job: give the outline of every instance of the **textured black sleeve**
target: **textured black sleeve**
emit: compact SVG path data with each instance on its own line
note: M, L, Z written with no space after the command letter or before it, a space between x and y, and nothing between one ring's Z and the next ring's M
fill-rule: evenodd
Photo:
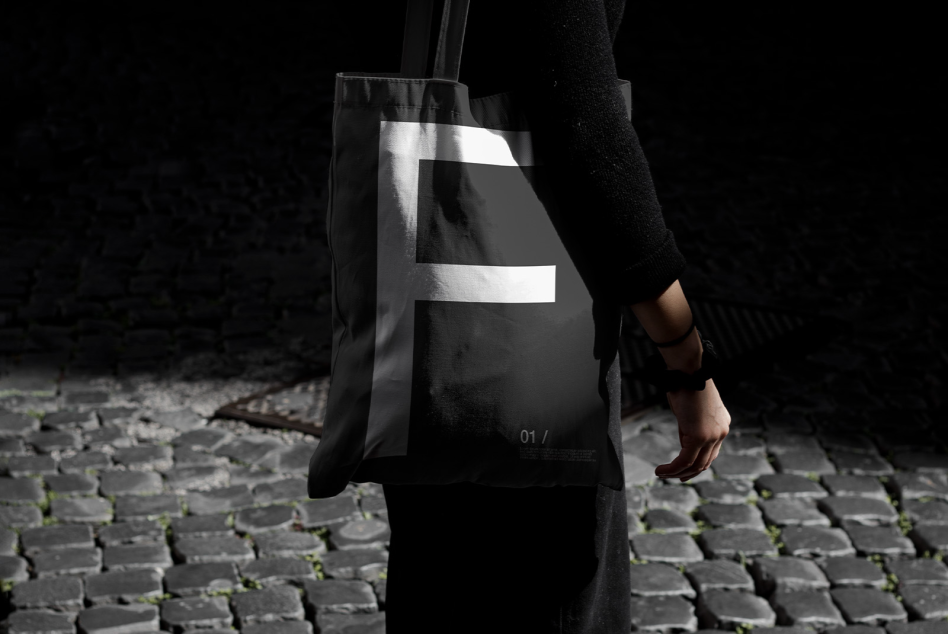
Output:
M535 142L546 159L559 212L552 220L594 299L607 303L625 305L657 297L680 276L686 264L670 230L666 227L647 163L620 92L604 0L541 0L529 3L528 17L534 32L528 36L536 55L521 68L523 76L514 89L525 98Z

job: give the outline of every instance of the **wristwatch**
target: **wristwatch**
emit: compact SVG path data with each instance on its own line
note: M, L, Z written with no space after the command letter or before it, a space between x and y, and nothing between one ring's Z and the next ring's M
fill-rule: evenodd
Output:
M672 392L682 389L701 391L705 388L707 380L713 378L723 366L715 350L711 341L701 338L703 349L701 368L691 375L679 370L668 370L664 359L659 352L647 358L644 368L632 373L632 377L654 385L664 392Z

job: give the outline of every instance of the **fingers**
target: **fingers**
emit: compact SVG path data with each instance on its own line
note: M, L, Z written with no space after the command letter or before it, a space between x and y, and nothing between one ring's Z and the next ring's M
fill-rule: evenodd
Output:
M723 445L724 439L722 438L717 442L715 446L710 460L708 464L705 468L709 468L711 463L718 457L721 446Z
M683 446L678 456L670 463L658 466L655 471L656 475L663 478L680 477L686 470L691 469L704 447L701 444L696 446Z
M704 471L710 463L712 454L714 449L714 443L703 446L699 454L691 468L687 469L682 473L675 476L684 482L698 475Z
M693 477L708 469L719 453L723 438L719 438L693 447L683 447L681 452L672 462L665 465L661 465L656 468L655 474L662 478L680 478L683 482Z

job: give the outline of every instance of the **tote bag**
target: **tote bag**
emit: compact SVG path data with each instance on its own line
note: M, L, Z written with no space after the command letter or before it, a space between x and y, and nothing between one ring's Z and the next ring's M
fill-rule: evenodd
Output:
M432 75L425 78L433 0L408 1L400 73L336 73L327 229L332 265L332 342L331 377L322 438L309 463L309 497L322 498L339 494L349 482L440 484L467 482L504 487L605 485L618 491L623 485L621 457L608 435L608 403L599 390L600 364L593 355L595 330L591 296L549 218L548 207L555 204L530 132L529 119L513 91L476 99L457 81L468 8L467 1L445 0ZM619 82L631 117L630 83Z

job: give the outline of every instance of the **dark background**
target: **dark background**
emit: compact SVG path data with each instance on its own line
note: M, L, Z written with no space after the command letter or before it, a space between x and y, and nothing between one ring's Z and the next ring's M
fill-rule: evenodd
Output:
M58 365L70 373L168 368L199 351L233 356L255 349L278 348L310 365L325 359L329 338L329 265L324 222L334 72L398 70L405 3L332 3L269 1L167 3L147 0L130 3L4 3L0 9L0 317L0 349L9 370L25 364ZM909 4L835 14L807 3L694 3L649 1L628 3L615 48L619 77L633 82L634 123L648 157L667 221L690 265L681 285L694 293L830 313L856 323L857 339L844 346L919 360L899 366L890 355L877 362L882 367L926 367L926 391L937 393L945 378L945 228L941 110L944 76L936 64L935 16Z

